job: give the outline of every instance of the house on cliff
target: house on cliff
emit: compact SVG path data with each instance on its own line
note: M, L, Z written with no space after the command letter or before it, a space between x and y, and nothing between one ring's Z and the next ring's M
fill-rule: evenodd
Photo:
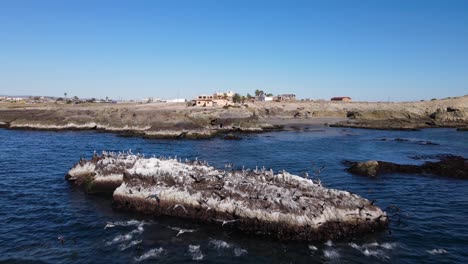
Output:
M296 95L294 94L281 94L283 95L279 95L275 97L274 96L274 100L279 102L282 101L295 101L296 99Z
M272 96L268 96L264 93L260 93L262 94L258 94L260 95L253 98L255 98L255 102L256 101L262 102L273 101L273 97Z
M232 101L233 103L233 98L235 93L231 91L227 92L217 92L212 95L199 95L195 101L193 106L205 107L220 106L224 106L229 105Z

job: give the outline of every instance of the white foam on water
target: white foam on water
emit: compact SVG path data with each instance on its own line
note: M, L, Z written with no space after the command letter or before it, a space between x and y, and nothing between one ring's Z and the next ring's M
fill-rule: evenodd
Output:
M372 247L378 247L379 245L379 243L375 242L371 242L373 243L369 243L363 244L363 247L369 248Z
M232 245L224 241L220 240L210 240L209 243L211 246L218 250L223 249L228 249L232 247Z
M159 258L164 252L165 250L161 247L159 248L155 248L148 251L139 257L134 258L135 261L137 262L149 259Z
M427 250L428 253L432 255L439 254L445 254L448 252L444 249L433 249L431 250Z
M106 242L106 245L112 245L114 244L123 242L131 240L133 238L133 234L132 233L128 233L128 234L121 235L121 234L116 236L112 241L110 241Z
M314 252L318 250L318 248L317 247L313 245L310 245L308 246L309 250Z
M383 257L383 258L387 257L383 251L381 250L375 250L366 249L362 250L362 253L366 256Z
M385 249L390 250L395 248L399 245L396 243L382 243L380 246Z
M389 250L394 249L397 245L397 243L386 243L380 244L376 242L363 244L364 245L360 246L357 244L352 242L348 244L350 245L349 246L359 251L364 255L369 257L370 256L381 258L384 258L388 259L389 258L382 249Z
M127 244L121 244L119 247L120 250L123 251L129 248L142 243L142 240L134 240Z
M144 221L132 220L134 219L126 221L125 221L107 222L106 227L125 226L136 226L141 224L145 224L145 222Z
M330 240L329 240L324 244L330 247L333 246L333 242Z
M340 258L340 256L339 252L335 249L327 249L323 251L325 259L326 258L332 260L336 260Z
M190 256L191 254L192 260L198 261L203 260L204 256L201 251L200 249L200 245L189 245L188 249Z
M241 249L243 248L236 247L234 250L234 254L237 258L238 257L244 256L248 254L248 251L245 249Z
M141 232L144 231L143 225L144 227L145 223L143 222L141 222L138 226L137 228L139 232L140 230Z
M361 247L355 243L351 242L350 244L349 242L349 246L353 247L352 248L360 250Z
M144 231L137 229L135 229L128 233L123 235L121 234L117 235L113 240L106 243L106 245L113 245L113 244L125 242L133 239L133 236L136 234L140 234Z

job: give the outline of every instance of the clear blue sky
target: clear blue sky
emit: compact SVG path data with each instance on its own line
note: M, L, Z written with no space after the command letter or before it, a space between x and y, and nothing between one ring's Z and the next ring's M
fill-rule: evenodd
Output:
M199 93L210 93L217 90L234 90L244 94L259 89L274 93L295 93L301 98L326 98L345 95L358 100L416 100L468 94L468 1L395 0L291 1L218 0L164 1L97 1L1 0L0 5L0 94L63 96L63 92L81 97L144 98L148 96L166 98L183 97L190 98Z

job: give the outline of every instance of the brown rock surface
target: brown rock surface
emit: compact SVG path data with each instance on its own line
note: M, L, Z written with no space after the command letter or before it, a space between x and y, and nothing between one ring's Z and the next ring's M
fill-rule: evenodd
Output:
M251 234L271 236L283 240L325 240L356 236L375 231L387 227L387 215L372 202L355 194L323 187L320 183L284 172L276 174L266 170L254 170L232 171L218 170L202 162L184 162L174 159L153 158L124 154L105 153L88 161L81 161L71 169L67 178L75 183L91 178L91 186L96 180L119 179L121 184L113 193L113 204L115 208L156 216L173 216L191 219L209 224L214 224L224 228L239 230Z

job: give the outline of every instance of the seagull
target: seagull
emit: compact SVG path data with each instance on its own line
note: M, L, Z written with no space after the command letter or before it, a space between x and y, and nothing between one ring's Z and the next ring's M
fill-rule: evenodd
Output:
M115 227L115 226L116 225L111 222L107 222L106 227L105 225L104 229Z
M215 221L223 223L222 224L223 227L225 224L233 223L237 221L238 221L238 219L234 220L224 220L214 219Z
M178 231L178 234L177 232L176 237L185 233L191 233L196 231L197 230L189 229L184 229L176 227L171 227L172 230Z
M179 204L176 204L173 208L172 210L174 210L178 208L179 207L181 207L187 215L188 213L188 212L183 205Z

